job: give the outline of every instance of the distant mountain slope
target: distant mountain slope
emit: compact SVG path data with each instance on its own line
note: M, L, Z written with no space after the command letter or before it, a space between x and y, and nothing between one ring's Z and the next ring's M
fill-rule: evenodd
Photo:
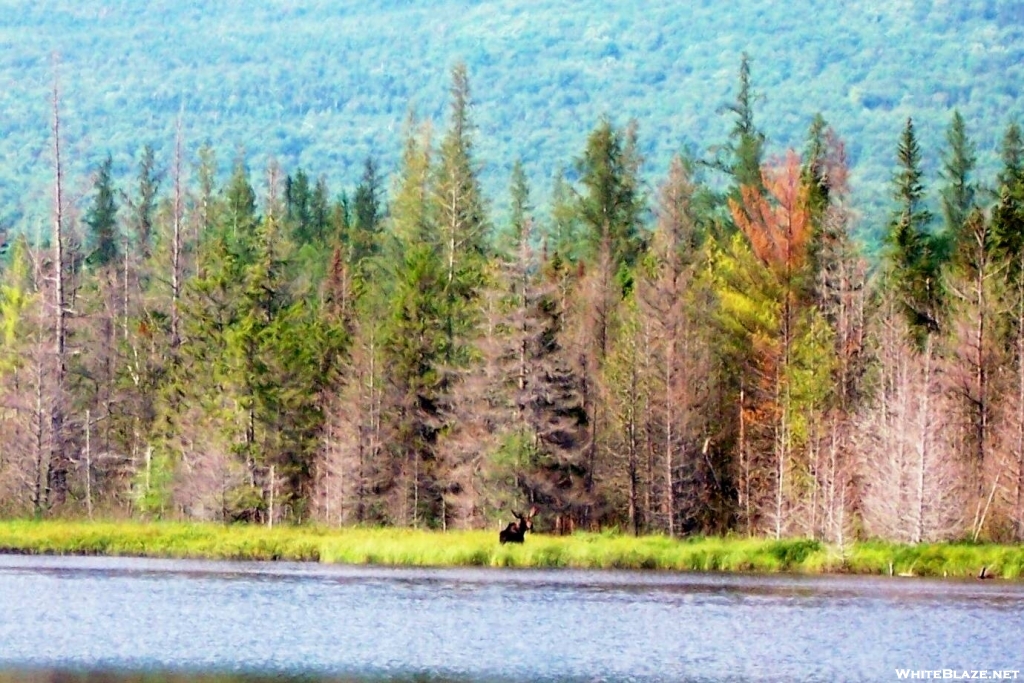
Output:
M525 0L351 2L268 0L176 1L5 0L0 7L0 221L39 214L46 205L52 53L58 53L67 147L82 193L89 187L85 175L108 151L125 174L144 143L152 143L169 163L177 115L182 112L189 149L211 141L226 167L241 146L255 171L273 154L290 171L298 165L328 178L336 189L355 183L363 157L373 152L391 171L400 152L403 122L410 106L442 127L450 67L461 58L469 67L485 184L496 206L502 208L512 159L521 155L538 197L546 196L553 171L579 154L587 133L604 113L621 123L636 117L651 179L663 174L671 154L684 145L702 151L725 140L730 122L719 110L734 96L741 51L750 53L755 89L763 95L756 114L774 152L802 144L811 116L820 110L846 141L855 167L853 183L870 232L883 220L895 143L906 116L914 116L932 178L952 108L963 112L987 173L995 169L997 144L1008 121L1024 112L1024 5L1017 0L849 0L842 2L747 0L736 2L652 0L648 2Z

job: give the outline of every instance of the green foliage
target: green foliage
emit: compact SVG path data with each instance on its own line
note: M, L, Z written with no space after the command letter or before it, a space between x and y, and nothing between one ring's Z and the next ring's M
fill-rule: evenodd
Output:
M256 229L259 219L257 214L255 193L250 182L248 169L244 157L239 157L235 163L233 172L225 188L221 208L223 215L219 217L221 234L231 254L237 261L238 266L243 267L252 262Z
M147 144L143 148L138 165L138 171L135 183L135 191L128 199L128 206L131 212L130 221L132 236L138 253L144 258L149 258L153 246L155 214L156 213L160 180L154 148Z
M170 159L178 116L186 142L212 140L226 159L237 145L246 148L256 169L275 157L287 168L306 168L313 178L325 173L332 186L355 184L367 154L379 155L382 169L396 169L401 150L392 137L411 102L426 117L442 112L448 69L461 58L480 85L475 116L487 140L482 180L490 196L500 196L514 157L521 156L531 182L545 194L557 167L583 147L587 123L606 113L642 121L649 138L643 150L653 176L662 173L681 146L705 149L726 141L734 120L716 113L735 93L736 69L744 49L751 57L768 153L799 144L814 112L822 110L845 138L851 140L859 207L885 207L892 131L913 111L926 149L937 149L952 107L961 110L978 140L994 139L1008 116L1021 115L1020 81L1024 62L1013 2L966 0L949 11L923 12L917 4L870 5L746 0L725 13L715 2L651 2L635 13L614 2L580 3L494 1L485 5L439 0L415 6L400 3L350 8L320 2L289 11L272 2L99 7L63 0L46 0L10 13L10 59L0 65L6 82L17 85L0 92L5 124L0 157L6 159L0 199L6 214L47 214L48 163L36 163L46 135L48 91L53 80L51 54L61 54L58 76L68 112L64 124L69 148L94 153L71 159L71 175L80 175L109 152L117 168L126 169L142 141L153 142L158 158ZM982 151L978 169L995 171L996 154ZM868 214L864 227L875 237L886 221Z
M585 232L575 205L575 199L572 187L565 177L564 170L560 169L556 172L553 182L551 194L550 222L547 227L544 243L547 251L560 261L571 263L579 262L586 254L589 235Z
M25 337L26 314L30 312L36 297L31 291L29 253L28 241L23 235L15 239L14 246L0 284L0 374L19 366L24 360L18 351L17 343Z
M789 394L787 405L792 440L795 446L803 446L810 437L809 430L824 411L834 388L833 379L837 364L834 343L834 332L820 312L813 309L805 312L795 328L796 335L790 353L789 363L786 369L786 378Z
M470 94L465 64L459 64L453 69L448 130L441 142L432 185L432 196L437 233L435 239L445 266L443 286L443 321L446 337L444 362L455 367L466 367L469 351L467 342L475 322L474 304L483 281L488 245L488 229L486 209L473 156L472 124L469 118Z
M804 164L801 175L801 179L809 191L808 202L810 210L816 222L820 221L830 203L830 192L827 163L828 144L826 137L828 126L823 116L819 112L813 119L808 133L806 145L803 155Z
M383 188L376 161L372 156L368 156L364 163L363 173L353 196L352 213L352 223L348 240L350 247L350 263L357 264L366 258L371 258L380 252L380 232L385 215L383 203Z
M94 187L94 195L92 203L85 216L85 222L89 229L87 263L99 268L118 262L119 251L118 225L117 221L118 207L115 197L116 191L113 184L112 173L112 160L109 155L97 171Z
M575 160L575 169L584 188L577 200L577 210L580 220L585 227L590 261L595 262L604 244L609 244L613 272L631 269L637 262L642 244L640 226L644 200L640 185L640 160L638 154L635 121L624 130L614 127L609 118L603 118L589 136L583 155Z
M439 105L419 125L410 111L399 170L387 197L376 157L360 156L362 176L349 194L330 194L327 174L359 171L332 167L327 153L284 177L276 162L254 184L241 151L225 184L211 146L200 149L192 180L175 161L175 187L162 189L158 149L145 146L120 216L113 186L126 165L108 155L98 176L88 215L93 262L106 268L80 268L71 235L71 267L61 274L77 304L68 320L72 351L67 379L31 398L19 374L0 397L37 410L1 414L0 448L44 425L47 402L56 428L52 458L73 457L83 436L83 417L102 423L95 495L123 514L301 520L308 514L339 524L368 519L472 527L488 519L496 504L517 499L548 507L560 530L626 523L633 529L730 528L744 507L749 531L773 514L782 533L818 534L839 506L845 514L854 503L835 499L847 476L859 490L860 463L817 463L829 439L844 438L860 418L858 398L828 416L840 373L845 397L870 393L859 358L877 342L863 309L867 282L846 231L857 212L847 193L844 147L821 115L814 116L804 159L789 151L782 164L770 156L768 128L760 128L769 101L756 94L746 53L741 58L738 90L714 138L669 141L688 150L674 164L650 233L642 162L655 158L674 133L652 117L650 139L640 139L635 123L616 127L606 110L573 152L558 158L559 145L572 138L579 125L561 128L558 144L543 144L546 127L564 121L559 109L514 143L533 150L508 170L493 156L511 145L503 136L520 126L494 127L495 115L469 96L469 64L491 77L487 59L472 54L452 69L447 117ZM987 225L975 176L986 151L977 152L954 115L943 160L946 234L930 227L929 171L913 122L906 118L892 194L887 277L920 335L940 330L946 243ZM13 263L0 302L6 351L29 318L47 320L53 306L43 307L54 267L43 244L18 273ZM619 61L626 53L663 54L677 13L694 17L705 5L650 9L658 45L627 46L631 26L593 26L611 71L635 72L642 93L659 93L668 101L679 85ZM1020 131L1011 125L1005 141L992 240L1007 257L1022 252ZM377 133L340 140L312 104L300 113L317 135L305 140L351 153ZM547 217L532 204L530 182L543 164L574 160L566 173L557 172ZM485 192L487 172L511 177L507 215L495 218ZM49 379L48 327L41 326L20 357L38 359L38 378ZM558 87L545 95L545 104L602 88L582 90L562 54ZM717 83L715 99L735 90L732 63L706 78ZM749 565L773 568L794 562L787 550L766 551ZM578 559L552 546L537 549L539 561L570 565ZM1004 529L1020 514L999 496L992 517ZM25 486L33 465L0 473L0 485ZM370 110L376 92L367 84L341 94ZM716 164L692 161L722 151L712 183L693 172ZM766 116L765 126L801 119L782 109ZM247 120L244 112L210 117L210 134L226 119ZM635 547L599 560L630 565ZM850 443L827 451L833 460L854 458ZM870 136L852 141L853 156L864 160ZM628 115L636 99L616 99L615 116ZM803 103L820 80L801 76ZM684 105L671 109L673 119L696 121ZM291 98L275 112L275 122L290 119ZM275 94L302 99L278 78ZM445 118L443 133L432 138L430 119ZM938 342L937 364L954 357ZM519 562L519 555L503 553L498 562ZM884 115L871 120L881 128L891 123Z
M739 358L746 357L754 353L775 349L781 322L783 296L778 283L754 256L743 234L737 233L730 238L728 243L716 251L713 257L713 276L715 280L715 288L720 304L718 311L719 321L726 335L724 350L737 354Z
M1011 277L1018 279L1023 271L1021 261L1024 256L1024 140L1018 123L1012 123L1007 129L1003 138L1002 149L1003 166L998 175L996 191L998 198L992 214L992 229L994 246L1008 265Z
M893 194L896 204L886 239L891 276L908 321L918 337L939 330L942 293L940 278L942 263L942 251L939 239L930 231L931 213L925 206L925 189L922 181L921 154L912 119L907 118L897 149L897 169L893 176Z
M170 454L165 452L151 453L147 454L147 462L135 475L133 486L136 493L136 506L139 512L150 519L159 519L165 516L172 507L172 492L176 464Z
M947 148L944 154L941 175L946 182L940 191L940 201L947 234L955 244L965 239L962 234L969 215L976 207L977 186L972 176L977 162L976 146L969 138L966 131L966 124L959 111L954 110L953 116L946 137Z
M754 104L758 97L752 90L749 54L745 52L741 55L739 78L739 84L736 101L726 106L727 110L733 114L734 120L729 136L729 144L726 150L727 157L719 162L721 168L727 172L733 180L734 196L738 196L741 187L763 188L761 172L765 142L765 135L754 123Z

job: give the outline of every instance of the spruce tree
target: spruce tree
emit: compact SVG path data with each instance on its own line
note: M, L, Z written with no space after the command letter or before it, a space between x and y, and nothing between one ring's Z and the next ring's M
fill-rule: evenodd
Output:
M992 229L994 245L1007 264L1010 278L1019 278L1024 270L1021 263L1024 256L1024 139L1019 125L1015 122L1009 125L1003 139L1001 152L1002 166L997 179L997 202L992 213Z
M353 265L358 264L364 259L372 257L379 253L380 245L380 229L384 216L382 196L383 192L382 183L375 159L369 155L364 162L363 172L352 199L352 223L349 236L350 258Z
M256 232L259 220L257 215L256 196L249 179L249 174L244 158L240 156L235 163L233 172L224 191L222 206L224 213L221 222L220 229L231 252L238 261L238 265L244 266L252 261L256 244Z
M725 162L726 169L735 182L733 196L737 196L741 187L750 186L758 189L762 187L761 168L765 136L756 126L754 120L754 104L758 96L752 91L749 55L744 52L741 57L739 76L739 88L735 102L727 105L726 109L736 117L729 136L730 140L728 148L731 158Z
M308 175L301 167L293 176L289 175L285 181L285 220L292 238L299 246L319 241L320 236L317 232L312 212L312 192Z
M586 228L589 247L588 259L593 263L604 246L609 247L613 274L624 277L621 271L630 269L636 264L642 248L640 225L644 202L639 180L640 160L637 148L635 122L625 130L616 129L608 118L603 118L589 136L582 156L577 159L575 164L583 189L578 198L577 205L578 215Z
M444 322L446 274L446 264L438 234L431 183L431 164L429 128L417 127L410 116L401 168L396 178L386 243L377 269L382 275L373 285L374 292L387 301L387 319L382 327L387 386L382 411L391 416L388 426L394 435L387 446L392 460L382 471L391 474L378 483L381 489L393 493L392 519L407 524L436 521L439 510L440 497L431 479L428 463L434 463L437 436L446 418L443 407L445 360L448 336Z
M154 237L154 225L160 182L160 177L157 171L155 153L152 145L145 145L139 162L135 195L128 200L132 211L131 220L133 235L137 250L143 260L148 259L152 252Z
M118 208L112 176L112 160L109 154L99 167L94 184L94 194L93 201L85 216L85 222L89 229L88 243L90 250L87 261L90 265L101 267L117 262L119 254L119 245L117 222Z
M817 113L812 120L803 157L804 163L801 178L808 191L808 204L816 224L820 223L830 199L830 184L828 176L828 142L827 137L828 125L821 113Z
M520 245L529 239L530 226L532 219L529 214L532 207L530 205L529 188L525 172L522 165L521 159L517 158L514 163L511 175L510 194L510 227L514 244Z
M968 137L964 120L958 111L954 111L951 122L946 134L947 148L943 156L941 175L946 182L940 192L940 198L944 223L944 228L954 250L968 237L965 233L965 227L969 216L976 206L976 185L972 178L977 159L975 145Z
M563 168L559 168L556 172L552 183L550 205L550 217L544 237L545 249L553 257L557 256L562 263L574 263L582 259L586 251L586 241L575 201L574 191L567 179Z
M925 190L922 182L921 155L912 120L908 117L897 148L897 169L893 176L893 197L896 203L886 238L891 279L909 324L920 342L924 335L939 330L942 294L940 278L941 263L936 239L928 229L933 215L925 206Z

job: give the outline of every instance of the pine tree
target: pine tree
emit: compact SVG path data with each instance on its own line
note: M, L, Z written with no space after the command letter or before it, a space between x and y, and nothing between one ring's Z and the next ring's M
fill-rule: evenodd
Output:
M997 202L992 211L991 224L991 236L998 268L1005 269L1007 311L1001 317L1006 330L1004 341L1007 354L1012 358L1013 373L1011 389L1003 394L1006 425L1003 440L1008 457L1005 461L1009 475L1009 516L1014 538L1018 540L1024 539L1024 141L1019 124L1012 122L1005 132L1001 147L1002 167L997 178Z

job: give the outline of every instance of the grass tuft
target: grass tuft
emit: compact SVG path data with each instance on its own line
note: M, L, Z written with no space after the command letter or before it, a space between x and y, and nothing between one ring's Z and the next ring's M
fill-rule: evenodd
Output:
M69 555L107 555L271 561L276 560L379 565L576 568L725 572L849 573L906 576L975 577L983 566L991 576L1017 580L1024 576L1024 546L964 543L904 545L879 541L862 542L839 549L808 538L778 540L734 537L669 538L661 535L634 537L611 532L581 533L565 537L530 535L522 545L499 545L495 531L433 532L413 529L371 528L332 529L313 526L289 526L270 529L260 526L159 522L12 521L0 521L0 552Z

